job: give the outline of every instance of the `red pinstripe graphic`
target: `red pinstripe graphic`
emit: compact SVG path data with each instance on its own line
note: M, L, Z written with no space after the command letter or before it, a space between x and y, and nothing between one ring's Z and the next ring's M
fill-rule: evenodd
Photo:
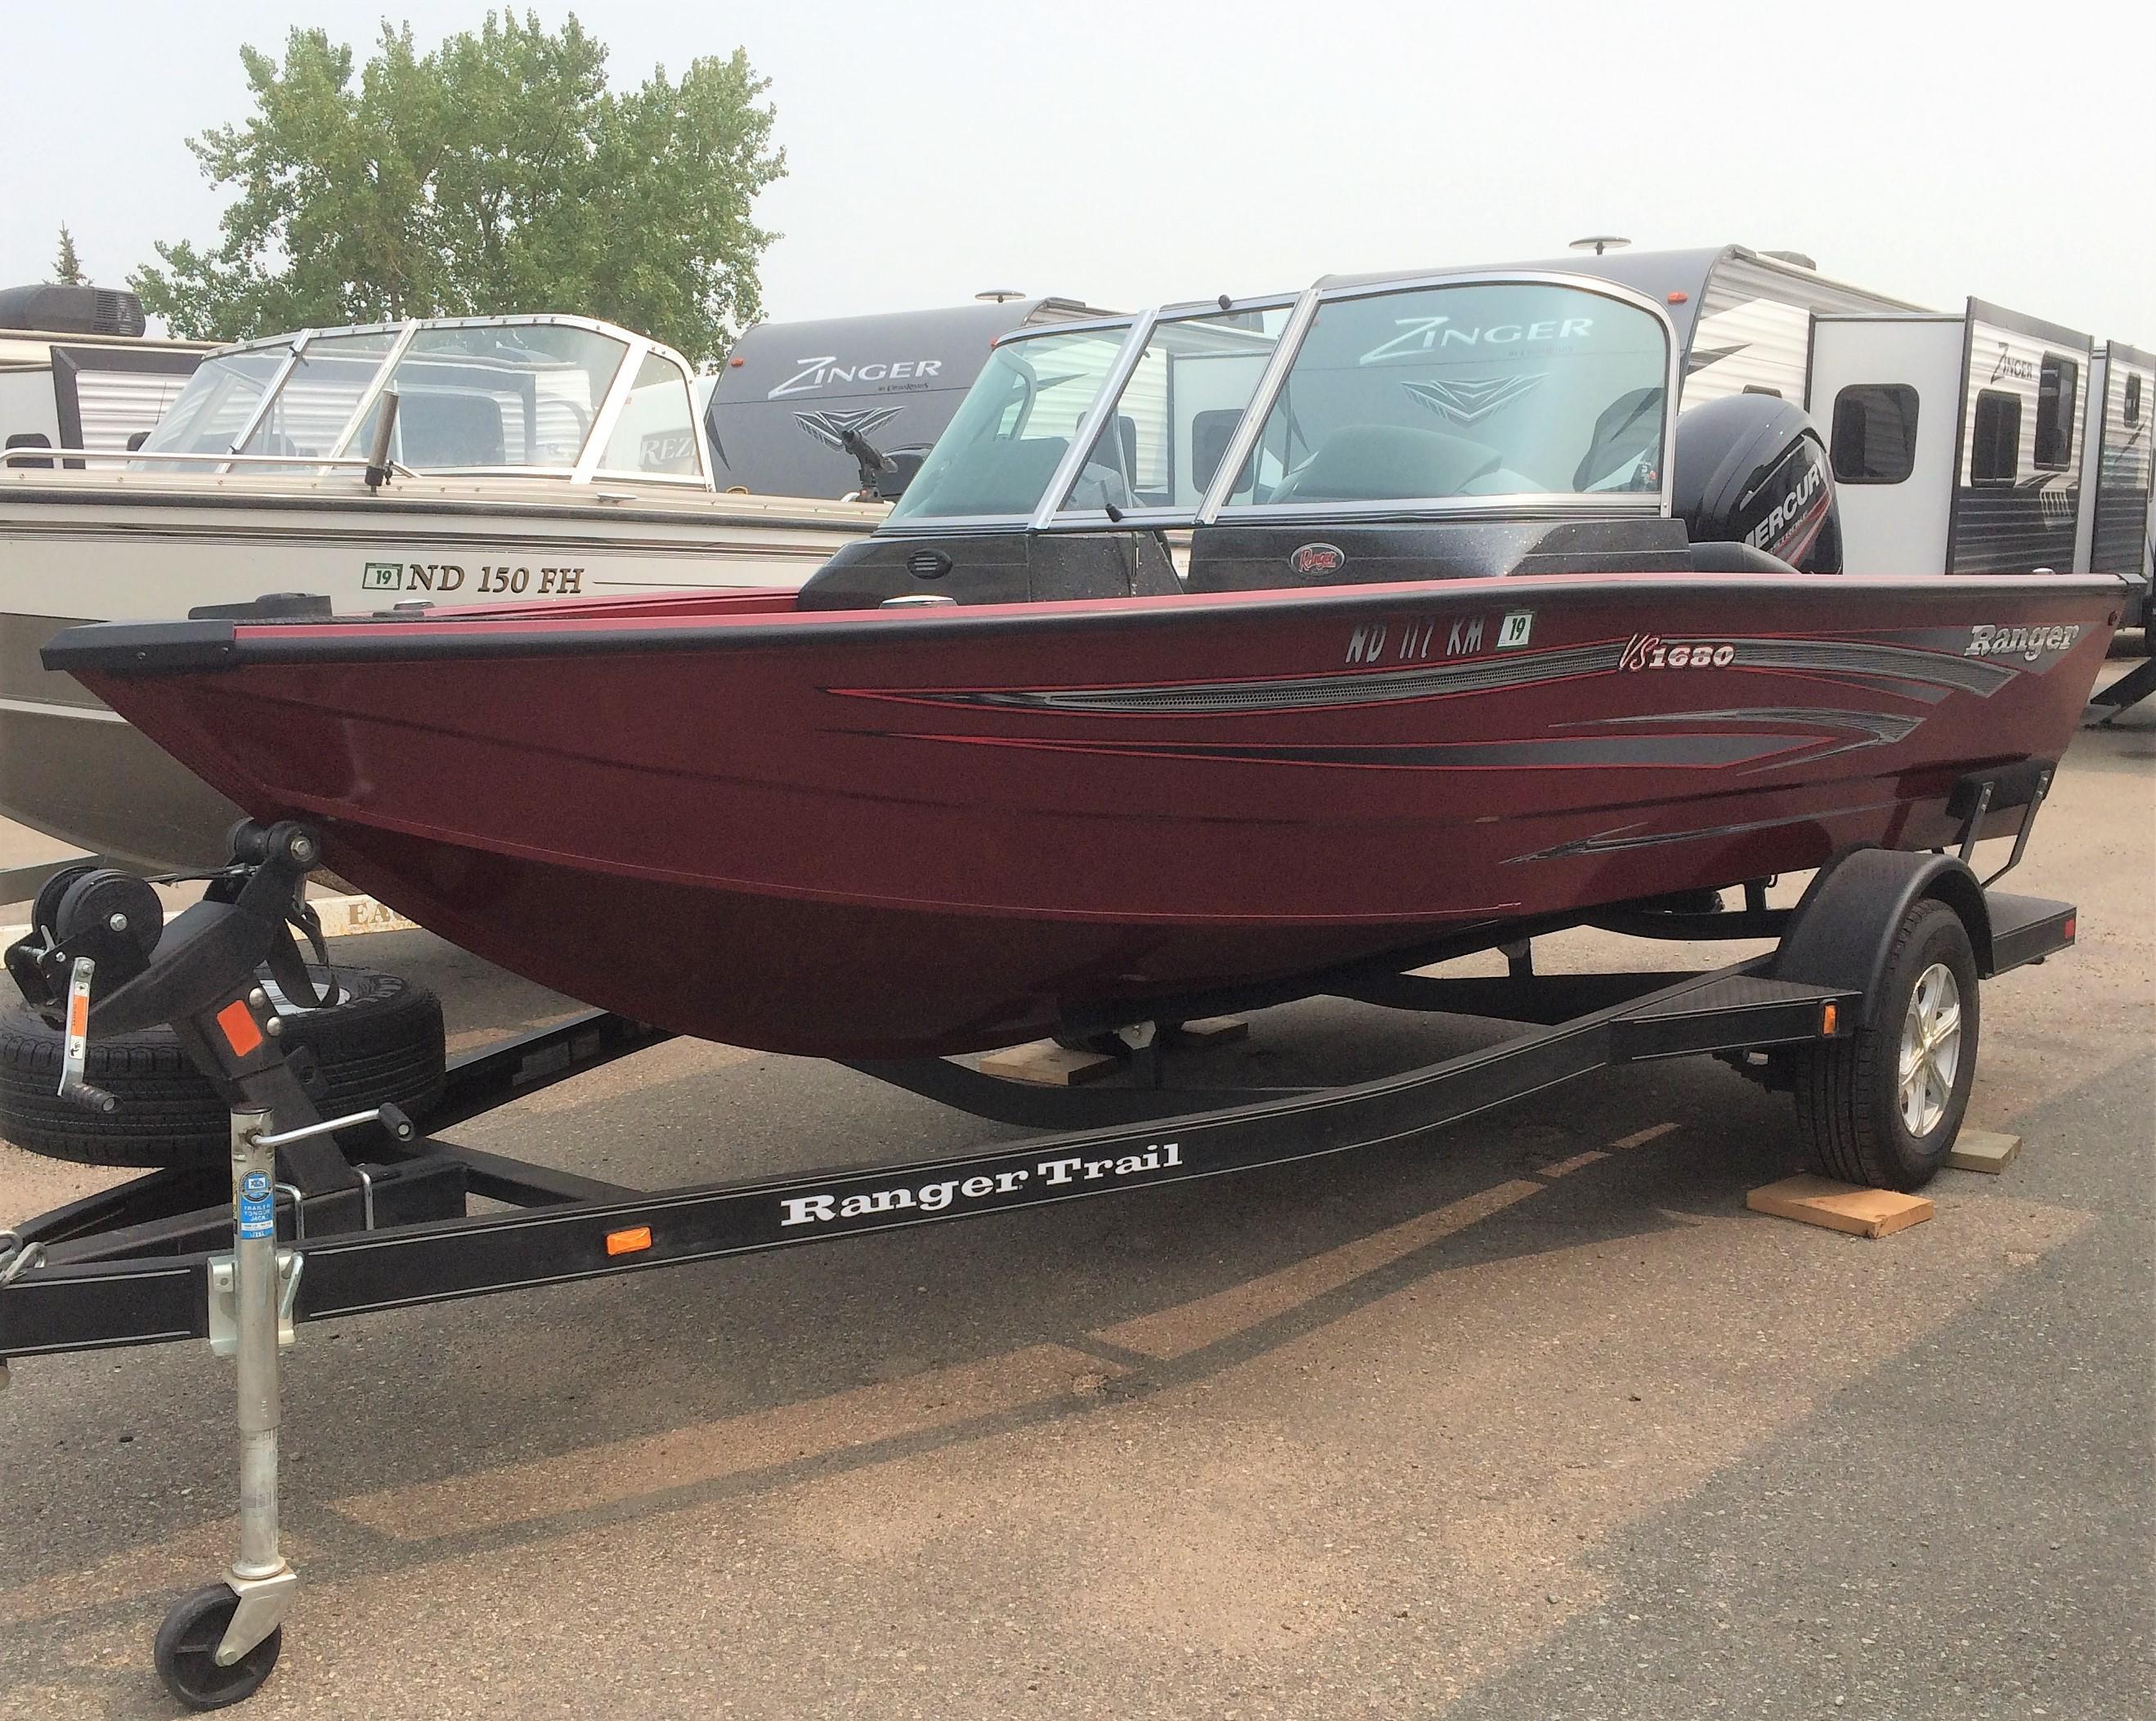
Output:
M1830 743L1845 745L1845 730L1836 735L1779 738L1788 744L1733 759L1696 765L1663 758L1631 762L1601 761L1539 764L1508 762L1486 763L1389 763L1383 762L1252 756L1176 744L1156 745L1013 737L900 732L850 732L885 739L926 741L947 744L1064 753L1114 758L1150 758L1274 767L1405 772L1465 771L1547 772L1604 772L1640 770L1707 771L1758 768L1760 763ZM1728 732L1657 732L1656 738L1731 738ZM1476 745L1534 744L1500 741Z

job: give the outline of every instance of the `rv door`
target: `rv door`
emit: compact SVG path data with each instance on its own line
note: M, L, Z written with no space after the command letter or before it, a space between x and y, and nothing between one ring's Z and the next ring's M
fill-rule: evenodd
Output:
M1828 441L1840 510L1846 573L1898 575L1943 573L1947 566L1964 341L1964 319L1918 312L1819 316L1815 322L1807 396L1810 414Z

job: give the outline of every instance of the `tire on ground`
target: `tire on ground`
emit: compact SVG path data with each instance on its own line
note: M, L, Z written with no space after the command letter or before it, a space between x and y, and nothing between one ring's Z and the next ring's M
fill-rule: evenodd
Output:
M229 1154L229 1113L167 1027L90 1039L85 1077L120 1100L117 1112L100 1117L59 1099L62 1036L18 1001L0 1013L0 1139L44 1156L90 1164L161 1168L224 1164ZM417 1120L439 1102L444 1088L444 1040L440 1003L429 990L395 974L336 966L341 1002L326 1009L296 1010L284 1004L286 1046L311 1050L321 1077L314 1102L326 1117L393 1102ZM312 968L318 986L325 970Z
M1972 1084L1979 1030L1978 975L1968 930L1953 908L1928 897L1912 905L1897 930L1871 1018L1852 1035L1820 1045L1799 1054L1794 1062L1794 1096L1807 1162L1820 1174L1862 1186L1911 1191L1928 1183L1940 1168L1960 1128ZM1936 963L1951 973L1958 994L1959 1039L1951 1090L1935 1123L1920 1135L1912 1133L1904 1119L1900 1092L1904 1028L1919 979Z

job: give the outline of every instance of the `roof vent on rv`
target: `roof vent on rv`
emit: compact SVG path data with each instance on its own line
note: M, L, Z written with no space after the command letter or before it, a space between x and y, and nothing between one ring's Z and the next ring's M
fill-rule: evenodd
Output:
M1818 266L1814 259L1805 254L1789 249L1768 249L1760 254L1768 258L1779 260L1815 273Z
M49 332L140 337L146 332L146 321L139 299L131 292L82 285L43 284L0 290L0 328L28 330Z

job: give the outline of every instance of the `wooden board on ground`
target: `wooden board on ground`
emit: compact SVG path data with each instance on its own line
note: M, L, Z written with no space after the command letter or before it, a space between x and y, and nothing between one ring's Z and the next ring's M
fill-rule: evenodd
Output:
M1893 1191L1859 1187L1811 1174L1802 1174L1750 1191L1746 1205L1753 1210L1872 1239L1888 1236L1933 1217L1933 1205L1928 1198Z
M1040 1040L992 1052L981 1058L978 1066L983 1074L1045 1086L1070 1087L1096 1080L1123 1067L1122 1060L1108 1054L1062 1046L1051 1040Z
M1166 1044L1180 1048L1195 1048L1227 1043L1246 1039L1250 1028L1246 1019L1235 1016L1222 1016L1187 1021L1175 1025L1167 1032Z
M1946 1165L1953 1169L1998 1174L2017 1156L2022 1142L2020 1137L1963 1127L1945 1159Z

